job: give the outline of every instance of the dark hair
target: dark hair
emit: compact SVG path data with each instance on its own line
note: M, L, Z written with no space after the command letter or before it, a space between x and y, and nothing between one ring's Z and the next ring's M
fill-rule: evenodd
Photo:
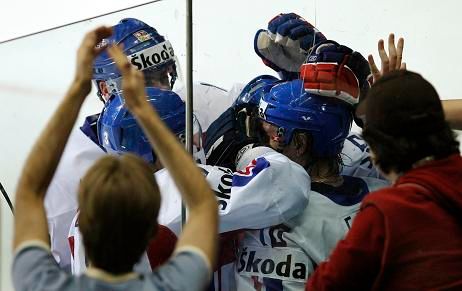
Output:
M440 159L459 152L458 148L459 144L445 119L440 99L434 87L419 74L408 71L395 71L382 78L374 84L368 94L366 102L366 124L362 135L376 156L375 162L386 174L392 170L399 172L404 172L412 168L413 164L422 159L428 157Z
M88 171L81 182L78 199L80 211L79 218L79 227L83 236L83 240L87 256L93 265L106 271L115 274L130 272L146 248L149 240L153 237L157 228L157 219L160 203L160 194L151 169L145 161L138 157L131 154L127 154L121 157L107 156L97 161Z
M440 159L459 152L458 148L459 144L450 128L447 124L442 130L429 135L411 136L402 136L398 137L386 134L372 127L366 127L363 132L363 137L375 154L375 162L384 173L388 173L392 170L398 172L405 172L411 169L414 163L426 157L432 156L436 159Z
M296 137L301 134L305 135L307 137L308 145L307 150L303 156L306 162L306 169L310 176L321 177L321 178L339 175L341 171L343 163L340 153L329 156L319 156L314 153L313 144L313 136L307 131L298 130L294 130L291 142L292 143L296 142ZM323 165L320 169L319 165Z

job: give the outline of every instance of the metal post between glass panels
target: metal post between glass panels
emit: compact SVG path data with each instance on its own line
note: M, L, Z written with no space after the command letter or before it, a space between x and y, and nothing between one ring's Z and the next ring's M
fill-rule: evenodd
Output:
M187 90L186 107L186 149L192 156L193 152L193 30L192 15L193 17L192 8L192 0L186 0L186 67L186 86ZM182 203L181 212L182 225L184 225L186 218L186 209L183 201Z

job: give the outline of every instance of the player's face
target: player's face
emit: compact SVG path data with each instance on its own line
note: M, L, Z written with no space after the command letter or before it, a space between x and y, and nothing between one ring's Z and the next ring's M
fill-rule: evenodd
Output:
M172 73L173 68L174 67L170 66L168 68L161 70L150 70L148 69L143 71L145 79L145 85L151 87L155 87L163 89L170 90L171 89L170 84L170 73Z
M265 143L272 148L276 150L280 150L282 149L284 145L281 140L281 139L278 134L278 127L265 121L260 119L260 123L261 133L267 138L261 139L261 140Z
M292 137L292 141L288 144L285 144L282 139L278 133L278 127L265 121L260 119L259 141L268 146L278 151L293 161L301 165L302 166L306 166L306 162L303 156L306 150L307 142L305 137L301 139L305 139L303 142L299 140L298 146L294 141L294 137ZM261 136L264 135L264 137Z

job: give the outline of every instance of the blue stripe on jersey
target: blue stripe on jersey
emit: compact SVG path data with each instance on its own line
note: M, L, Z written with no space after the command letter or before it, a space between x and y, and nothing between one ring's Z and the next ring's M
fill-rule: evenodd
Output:
M368 185L365 181L360 178L348 176L342 176L344 180L343 185L336 187L322 183L315 182L311 183L311 189L319 193L328 198L335 203L344 206L350 206L359 203L369 191Z
M263 157L259 157L261 158L254 159L244 170L236 172L233 176L232 181L232 186L235 187L241 187L246 185L255 177L262 171L266 168L270 167L270 163Z
M282 280L270 278L263 277L263 283L265 287L266 291L283 291L283 289Z

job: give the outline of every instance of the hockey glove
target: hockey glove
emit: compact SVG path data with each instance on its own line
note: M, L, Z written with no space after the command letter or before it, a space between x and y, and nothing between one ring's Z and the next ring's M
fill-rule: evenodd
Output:
M364 95L369 87L368 76L370 75L370 71L367 60L358 52L354 51L347 47L339 44L335 41L329 40L316 45L305 63L301 67L300 78L303 79L305 91L324 96L337 98L354 106L360 102L360 96Z
M274 70L279 73L280 77L285 80L290 80L298 78L300 67L304 62L308 53L314 45L322 41L326 40L325 36L312 25L297 14L292 13L280 14L274 18L269 22L267 30L262 29L257 32L254 39L254 47L255 51L265 64Z

